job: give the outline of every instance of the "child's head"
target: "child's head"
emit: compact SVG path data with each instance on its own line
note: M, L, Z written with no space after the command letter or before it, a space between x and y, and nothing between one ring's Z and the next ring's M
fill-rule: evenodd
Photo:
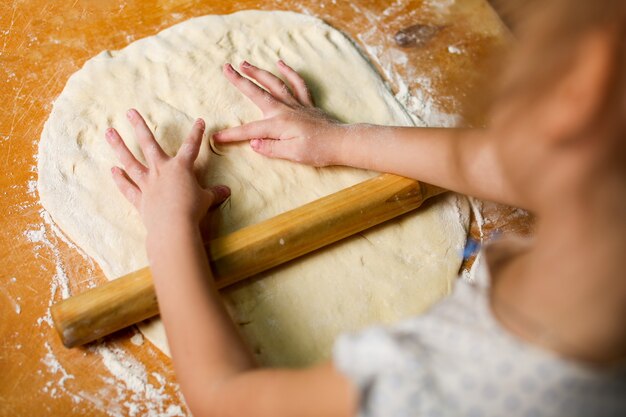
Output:
M548 204L577 197L577 193L609 174L626 179L626 0L527 0L515 8L517 47L508 62L509 67L503 74L491 113L493 127L499 135L497 146L500 160L511 184L520 192L530 208L540 211ZM626 186L622 194L626 197Z

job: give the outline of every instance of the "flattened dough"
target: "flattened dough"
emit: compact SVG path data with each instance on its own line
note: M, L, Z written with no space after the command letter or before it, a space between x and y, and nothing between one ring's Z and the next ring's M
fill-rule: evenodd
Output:
M207 138L216 130L259 119L262 113L223 78L221 67L226 62L238 63L245 59L275 73L275 60L283 59L303 75L311 87L317 104L344 122L365 122L387 125L414 125L412 118L394 98L381 78L350 40L318 19L290 12L245 11L225 16L208 16L192 19L136 42L119 51L105 51L87 61L82 69L72 75L55 104L42 134L39 150L39 190L41 201L59 227L96 261L110 280L147 265L144 243L145 233L138 214L117 190L110 176L110 168L118 163L102 136L108 126L116 127L135 156L144 160L124 115L133 106L143 113L159 142L169 155L175 153L196 117L204 117L208 128L197 165L204 183L224 183L232 188L232 201L222 207L219 235L253 224L376 175L347 167L319 169L257 156L246 143L221 148L221 155L211 154ZM389 322L418 313L448 292L458 270L467 229L467 208L464 200L450 195L417 212L285 266L224 292L229 311L264 364L299 366L327 357L336 334L375 323ZM169 353L161 321L157 319L140 326L145 335L163 351Z

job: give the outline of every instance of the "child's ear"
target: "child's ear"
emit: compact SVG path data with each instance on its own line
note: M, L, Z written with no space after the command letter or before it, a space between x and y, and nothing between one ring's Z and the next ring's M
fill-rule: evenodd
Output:
M545 108L544 121L548 139L558 144L578 137L584 130L588 129L602 107L608 92L613 69L613 41L608 30L596 30L583 36L571 64L567 70L557 82Z

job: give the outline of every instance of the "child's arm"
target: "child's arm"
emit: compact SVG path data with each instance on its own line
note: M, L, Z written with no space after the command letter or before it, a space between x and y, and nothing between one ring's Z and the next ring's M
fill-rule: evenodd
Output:
M377 126L364 124L348 125L338 123L315 107L306 85L301 77L280 60L277 68L292 86L291 91L278 77L245 62L240 67L243 74L255 80L267 90L261 88L240 74L227 64L224 68L226 78L260 108L264 115L264 119L222 131L213 136L217 142L251 140L251 146L259 153L272 157L281 158L316 166L341 165L392 173L414 178L462 193L514 205L520 201L507 185L496 158L493 142L487 135L492 134L486 130L395 127Z
M256 368L253 358L227 313L215 288L199 229L199 223L211 206L221 203L230 193L226 187L201 188L193 172L193 165L198 153L205 124L200 119L194 124L191 134L172 159L163 152L139 113L131 109L128 116L147 162L147 167L137 161L114 129L109 129L105 135L125 169L112 168L113 177L121 192L140 212L147 231L147 249L161 314L167 335L177 376L187 403L196 417L232 415L277 417L286 416L348 416L353 414L356 407L356 395L350 383L329 364L301 371L277 370L264 370Z

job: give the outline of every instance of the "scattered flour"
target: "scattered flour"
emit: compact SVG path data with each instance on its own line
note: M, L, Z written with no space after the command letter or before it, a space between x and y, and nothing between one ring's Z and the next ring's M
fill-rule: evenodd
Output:
M35 247L35 257L38 258L44 256L38 251L44 248L48 249L52 253L55 264L55 273L51 280L52 284L51 287L52 297L60 289L62 298L65 299L71 295L68 278L65 272L61 259L60 252L57 245L52 243L49 239L46 231L46 227L44 223L40 223L30 230L27 230L24 234L29 241L37 244ZM46 221L48 214L42 209L39 213L41 218ZM50 303L51 305L52 300L51 298Z
M132 343L137 346L139 346L143 345L144 341L143 335L139 332L135 333L130 339L131 343Z
M168 417L185 416L189 414L180 406L171 403L175 400L184 405L182 396L175 385L176 399L165 392L166 386L175 384L167 381L165 377L156 372L152 372L149 378L145 367L128 352L121 348L107 346L102 344L90 349L91 354L101 359L103 364L112 376L101 377L107 385L97 393L87 392L71 386L68 382L77 379L59 361L50 343L45 342L46 355L40 360L45 367L37 373L43 376L46 370L48 379L42 390L52 398L67 396L76 404L86 401L112 417L135 416ZM71 295L68 275L63 264L58 242L63 242L78 251L83 257L91 262L87 255L64 236L44 209L39 211L41 223L34 225L23 233L27 240L34 244L35 258L50 259L51 253L55 271L50 280L50 296L45 314L38 318L36 322L39 327L45 324L52 329L53 325L50 309L59 292L63 300ZM143 337L138 333L130 339L133 344L139 345L143 344ZM21 306L15 302L16 313L21 313ZM10 282L17 283L17 277L11 277ZM96 285L89 279L88 286ZM95 270L92 263L91 272Z
M506 214L506 219L517 219L522 217L526 217L526 218L530 217L530 213L528 211L518 208L514 208L512 211ZM485 223L490 225L495 224L501 221L502 214L497 213L489 218L490 219L485 219Z
M419 87L414 91L413 95L409 96L406 103L402 103L408 108L410 112L417 114L425 122L427 126L434 127L454 127L458 125L462 119L460 115L446 113L439 110L435 98L436 96L432 87L432 80L427 77L417 77L413 80Z
M448 52L452 54L462 54L463 51L457 46L453 45L449 45L448 48Z
M37 181L35 180L29 180L27 184L27 193L33 197L36 192L37 188Z
M21 312L21 307L19 303L21 299L20 297L14 298L11 295L9 290L2 286L0 286L0 293L2 293L9 301L13 306L15 313L19 315ZM11 284L12 283L16 281L10 280Z
M427 0L424 5L427 7L440 13L444 13L449 11L450 8L454 5L455 1L456 0Z
M468 197L470 204L471 209L474 216L476 220L478 226L480 239L482 244L485 238L483 228L485 224L485 220L482 214L483 206L482 202L480 200L473 197Z
M114 378L106 377L102 379L114 388L117 393L116 402L123 405L126 409L124 414L133 417L140 413L152 416L167 417L186 416L185 411L178 405L164 405L171 399L165 392L166 382L165 378L154 372L150 374L158 386L150 382L145 366L135 359L125 351L119 348L112 348L103 343L89 349L101 356L105 366ZM178 397L182 400L182 396Z
M59 362L53 352L49 343L45 341L44 346L48 352L41 361L46 366L48 373L54 376L60 373L60 378L56 381L52 379L47 381L42 391L48 393L53 398L58 398L63 393L68 395L74 403L79 403L82 401L81 397L69 391L65 384L69 380L76 379L73 375L68 373L65 369Z
M417 74L415 69L410 66L408 55L401 50L393 48L386 49L381 46L373 46L373 44L379 45L384 44L381 33L375 24L381 19L377 16L369 16L368 18L372 23L372 28L366 31L358 36L369 57L383 72L385 77L390 84L397 100L406 108L417 126L440 127L456 127L462 120L460 115L447 113L441 110L436 101L437 95L432 85L432 78ZM400 68L405 75L405 79L399 75ZM410 80L411 88L407 83L406 79Z

